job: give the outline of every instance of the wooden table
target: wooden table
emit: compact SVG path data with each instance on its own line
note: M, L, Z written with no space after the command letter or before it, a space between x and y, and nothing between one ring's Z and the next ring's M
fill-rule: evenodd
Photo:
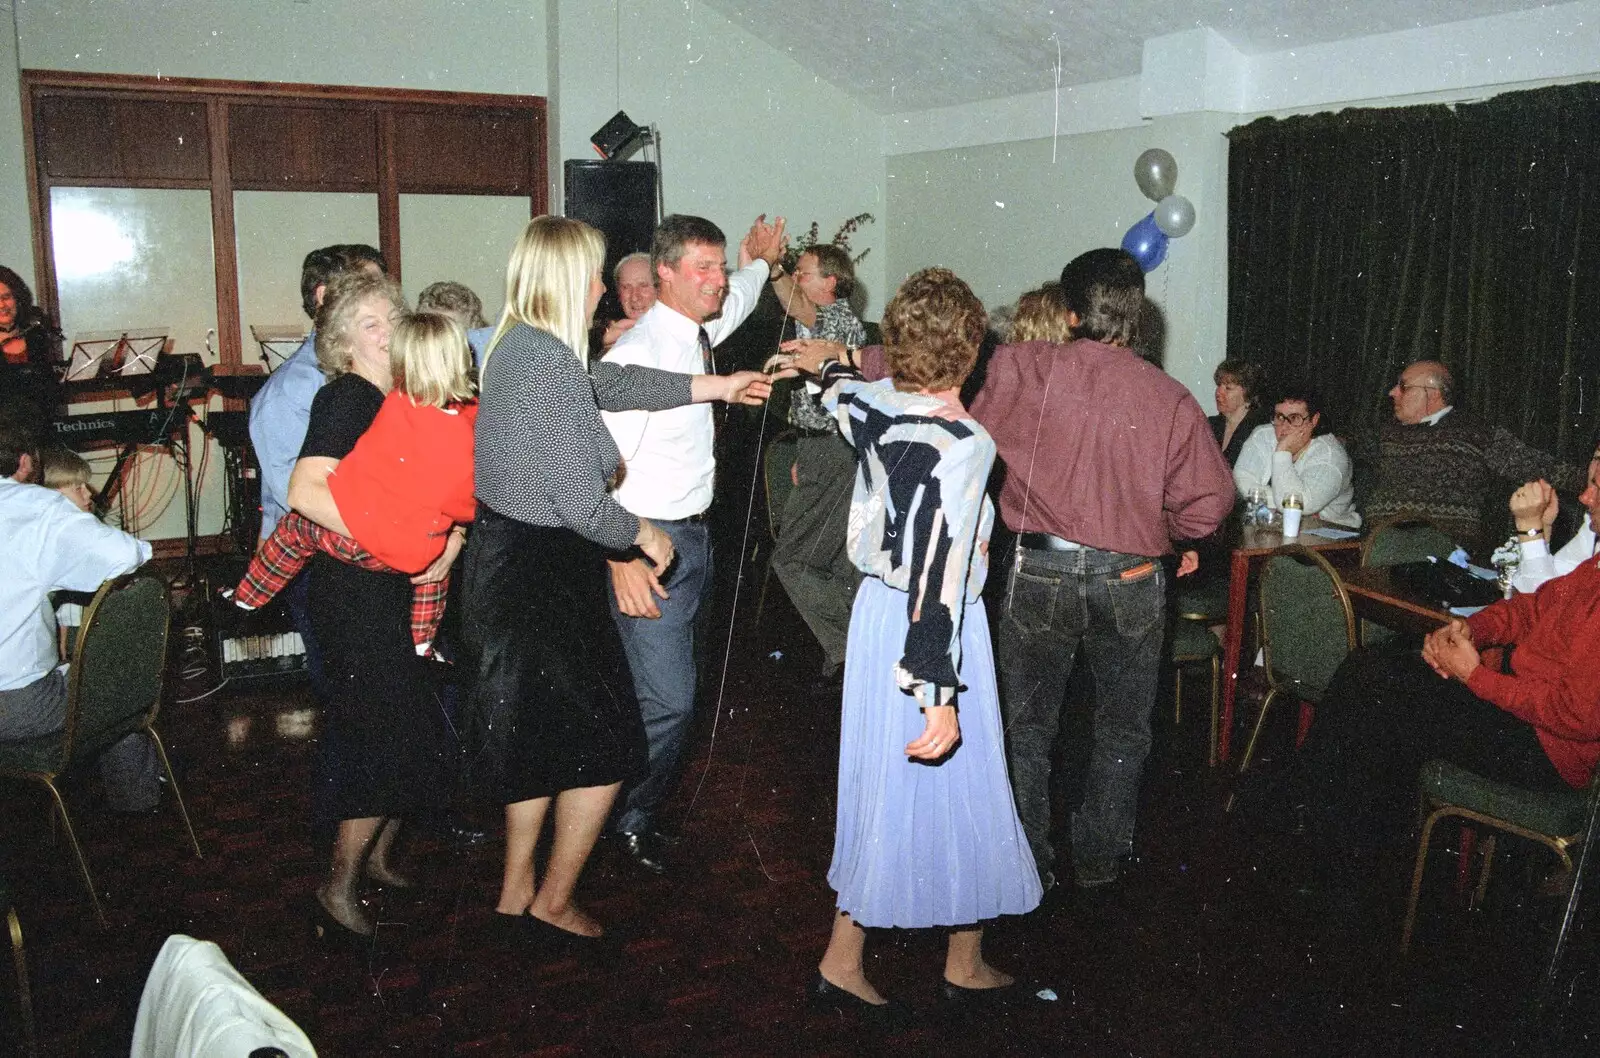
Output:
M1278 530L1241 527L1239 518L1233 517L1223 529L1221 544L1231 552L1227 620L1224 641L1222 712L1218 751L1219 760L1224 764L1229 760L1237 685L1247 607L1248 587L1252 573L1268 557L1288 544L1302 546L1320 553L1339 569L1354 569L1359 561L1360 539L1332 540L1308 534L1307 530L1321 527L1323 523L1316 517L1304 518L1301 535L1287 543Z
M1404 632L1427 633L1447 623L1451 616L1447 610L1418 596L1393 579L1389 567L1366 567L1341 573L1341 578L1350 597L1355 616Z

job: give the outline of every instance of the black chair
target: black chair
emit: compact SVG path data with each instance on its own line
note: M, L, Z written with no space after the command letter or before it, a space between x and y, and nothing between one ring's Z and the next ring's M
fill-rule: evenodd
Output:
M166 660L172 610L164 582L149 573L135 573L103 584L86 610L68 674L68 699L63 730L31 740L0 743L0 776L38 781L50 792L100 924L105 925L104 913L84 854L56 780L75 765L93 762L100 753L131 733L146 732L154 743L197 858L202 854L164 746L154 725L166 684Z
M1406 515L1375 522L1361 548L1360 567L1385 567L1426 560L1432 558L1444 562L1457 546L1451 536L1426 519ZM1396 634L1393 630L1364 619L1359 625L1360 641L1369 646L1392 640Z
M1490 829L1481 842L1481 867L1478 882L1469 899L1469 907L1479 906L1486 892L1496 847L1496 832L1504 832L1548 847L1558 858L1564 870L1571 872L1574 865L1569 851L1585 841L1592 790L1533 791L1490 780L1444 760L1434 760L1424 764L1419 777L1423 809L1427 814L1421 830L1401 940L1402 952L1409 951L1433 828L1441 820L1449 817ZM1469 856L1469 845L1463 841L1462 856Z
M1356 644L1355 620L1350 599L1337 573L1322 555L1296 544L1273 555L1264 566L1258 587L1261 638L1269 689L1264 698L1240 764L1241 775L1248 769L1271 706L1280 696L1289 695L1302 704L1302 730L1309 718L1309 708L1319 702L1336 669Z

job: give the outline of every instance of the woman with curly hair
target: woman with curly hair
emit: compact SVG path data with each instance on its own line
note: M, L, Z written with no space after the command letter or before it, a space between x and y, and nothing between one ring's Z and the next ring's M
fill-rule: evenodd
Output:
M987 316L968 286L947 269L933 268L911 275L886 308L882 325L889 378L868 384L849 366L821 360L833 347L826 343L789 342L801 370L819 375L824 402L857 452L858 466L851 513L849 552L865 578L854 603L845 665L836 837L829 880L838 894L838 914L811 993L814 1002L892 1024L904 1015L864 976L864 927L936 927L950 930L941 994L951 1004L1001 1000L1014 980L985 962L981 945L984 920L1031 911L1041 899L1041 884L1017 815L1008 776L988 626L980 596L987 573L987 545L995 514L984 490L996 454L993 440L960 403L958 392L976 360Z

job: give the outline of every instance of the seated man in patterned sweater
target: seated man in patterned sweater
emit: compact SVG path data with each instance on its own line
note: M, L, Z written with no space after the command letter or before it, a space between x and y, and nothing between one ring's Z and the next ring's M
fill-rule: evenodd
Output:
M1524 481L1545 478L1564 491L1581 489L1582 467L1558 465L1550 456L1523 443L1503 427L1493 427L1453 407L1454 383L1448 368L1435 361L1419 361L1406 367L1388 394L1393 403L1395 423L1385 424L1376 440L1375 484L1363 507L1369 522L1404 514L1426 518L1474 551L1494 542L1485 539L1484 512L1495 480Z

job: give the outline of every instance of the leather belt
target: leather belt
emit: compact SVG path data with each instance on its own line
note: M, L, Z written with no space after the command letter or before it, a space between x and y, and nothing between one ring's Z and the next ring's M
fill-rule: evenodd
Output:
M1085 546L1076 542L1064 539L1047 533L1030 532L1020 534L1019 543L1022 548L1030 550L1051 551L1071 551L1080 550Z
M659 524L700 524L709 520L709 509L693 515L674 519L651 518L650 521Z

